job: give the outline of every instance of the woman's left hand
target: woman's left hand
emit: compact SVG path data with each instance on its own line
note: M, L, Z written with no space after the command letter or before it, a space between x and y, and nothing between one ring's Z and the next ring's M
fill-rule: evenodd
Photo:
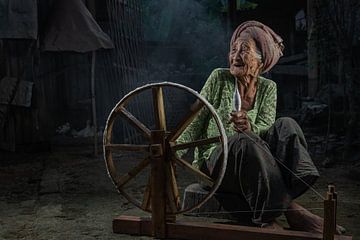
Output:
M242 110L237 112L235 111L230 113L230 122L232 122L234 127L234 130L237 132L246 131L250 131L251 129L250 122L248 121L247 112Z

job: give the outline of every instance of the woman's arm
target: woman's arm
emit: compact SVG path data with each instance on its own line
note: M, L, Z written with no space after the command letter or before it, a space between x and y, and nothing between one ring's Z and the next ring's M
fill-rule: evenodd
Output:
M205 106L202 109L177 140L177 143L183 143L193 141L199 139L205 135L209 121L210 117L210 113ZM217 76L216 70L214 70L210 75L207 80L200 93L211 105L213 101L213 97L212 95L214 84L216 80L216 76ZM182 151L178 151L178 155L180 156L184 155L187 151L188 150L184 150Z
M256 134L261 135L266 131L274 124L276 116L277 89L276 84L275 82L271 82L267 87L264 94L260 108L258 109L258 113L255 122L250 122L251 126L251 130Z

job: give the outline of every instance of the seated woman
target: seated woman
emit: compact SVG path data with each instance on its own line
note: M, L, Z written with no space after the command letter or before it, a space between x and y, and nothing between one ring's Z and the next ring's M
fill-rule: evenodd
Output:
M284 213L292 229L314 232L322 232L323 220L302 207L293 201L307 190L318 178L319 174L307 151L307 145L302 130L295 121L290 118L280 118L275 121L277 96L276 83L259 75L270 70L282 55L283 46L281 38L268 27L261 23L254 21L249 21L238 26L231 39L229 57L230 69L220 68L212 72L201 91L201 93L213 106L222 120L228 139L229 150L227 168L222 182L218 191L235 194L241 196L251 214L251 221L258 226L265 226L272 223L279 216ZM202 110L177 141L182 142L218 135L215 121L211 119L208 111ZM201 170L206 171L215 179L219 171L222 149L214 145L196 148L193 165ZM240 94L242 103L240 111L234 111L234 94L236 87Z

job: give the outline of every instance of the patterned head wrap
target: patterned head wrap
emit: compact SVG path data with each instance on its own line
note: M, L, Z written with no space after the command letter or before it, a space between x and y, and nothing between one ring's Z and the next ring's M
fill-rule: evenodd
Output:
M261 54L263 66L262 73L268 72L277 62L283 54L282 52L284 48L283 41L281 37L277 35L274 31L267 26L259 22L255 21L246 21L237 27L232 36L230 44L230 49L236 40L241 34L246 32L248 34L253 38Z

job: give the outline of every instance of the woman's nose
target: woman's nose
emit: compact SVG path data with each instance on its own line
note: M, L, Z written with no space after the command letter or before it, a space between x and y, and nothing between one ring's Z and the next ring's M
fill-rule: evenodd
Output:
M234 55L234 60L239 60L243 61L243 55L241 50L237 50Z

